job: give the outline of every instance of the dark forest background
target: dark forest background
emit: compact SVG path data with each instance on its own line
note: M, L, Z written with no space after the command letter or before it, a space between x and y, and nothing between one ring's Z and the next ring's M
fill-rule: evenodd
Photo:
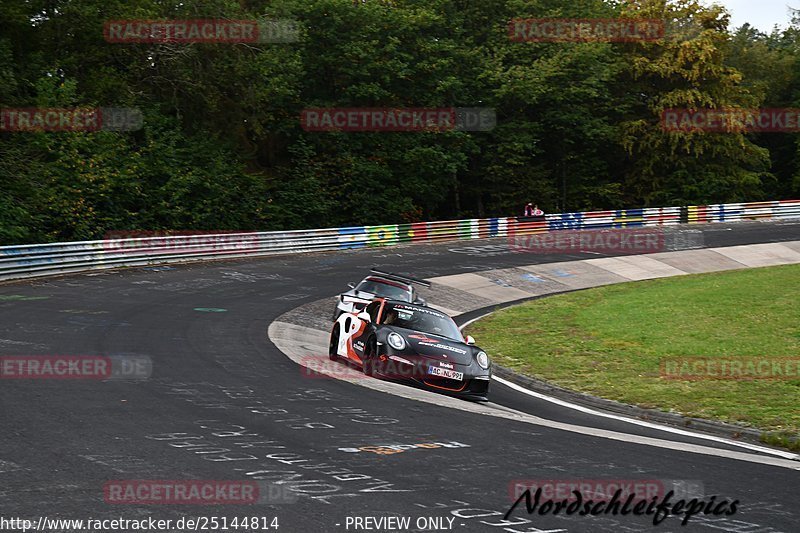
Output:
M800 107L800 21L767 35L746 26L729 32L727 13L720 7L707 8L693 0L240 0L0 0L0 107L118 106L140 108L145 127L129 133L0 133L0 244L93 239L115 230L271 230L516 215L532 200L548 212L783 199L800 196L800 148L796 134L741 134L664 133L658 123L663 108L745 107ZM496 109L497 127L490 132L397 133L313 133L300 128L299 115L305 107L490 107ZM110 44L103 39L103 24L109 19L264 18L294 18L301 24L300 41L280 44ZM651 43L521 43L508 40L507 21L521 17L607 18L618 17L665 19L667 37Z

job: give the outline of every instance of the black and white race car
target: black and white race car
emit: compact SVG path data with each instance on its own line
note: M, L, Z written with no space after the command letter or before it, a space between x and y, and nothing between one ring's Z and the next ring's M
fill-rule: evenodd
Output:
M412 381L426 388L486 402L491 378L491 363L486 353L476 346L472 337L464 338L454 321L446 314L430 307L378 297L361 312L341 314L332 328L329 346L329 357L333 360L344 358L361 367L364 373L371 376Z
M343 313L359 312L376 297L382 297L422 305L426 304L425 300L419 297L414 288L414 283L429 288L430 282L406 276L386 272L376 269L371 269L373 275L367 276L359 284L349 283L350 290L341 294L337 297L336 306L333 316L334 321Z

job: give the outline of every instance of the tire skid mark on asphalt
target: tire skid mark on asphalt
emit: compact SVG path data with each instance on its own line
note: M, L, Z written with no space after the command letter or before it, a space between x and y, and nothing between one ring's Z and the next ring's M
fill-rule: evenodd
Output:
M11 461L0 459L0 474L24 470L23 467Z
M142 473L155 471L156 467L147 461L138 457L131 455L109 454L91 454L89 455L78 455L82 458L94 463L105 466L118 473Z
M19 346L30 346L36 349L47 349L47 345L29 342L23 341L18 341L11 339L0 339L0 345Z

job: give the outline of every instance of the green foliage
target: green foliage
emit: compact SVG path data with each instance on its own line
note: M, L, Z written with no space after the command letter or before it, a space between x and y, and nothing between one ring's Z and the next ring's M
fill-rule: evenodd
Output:
M707 7L695 0L491 0L365 0L206 0L173 4L152 0L0 0L4 31L0 39L0 107L133 107L143 111L144 126L140 131L79 133L0 132L0 244L100 238L110 230L279 229L390 223L465 217L516 215L529 200L549 211L620 208L793 197L800 193L800 147L792 134L666 134L659 126L660 111L668 107L800 107L797 24L767 36L747 27L728 32L728 15L718 6ZM487 107L496 110L497 126L491 132L381 133L305 132L300 126L300 112L309 107ZM108 43L102 35L106 21L127 19L268 18L292 18L300 23L297 43ZM507 37L510 19L537 18L655 18L667 21L667 37L651 43L516 43Z

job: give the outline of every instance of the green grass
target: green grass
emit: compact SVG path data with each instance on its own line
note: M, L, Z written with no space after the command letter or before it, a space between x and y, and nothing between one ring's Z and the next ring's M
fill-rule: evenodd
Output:
M499 364L564 387L631 404L698 417L748 425L766 431L764 440L800 449L800 380L676 381L660 377L660 360L671 357L800 357L800 265L785 266L679 277L610 286L546 298L504 310L471 325L467 330Z

